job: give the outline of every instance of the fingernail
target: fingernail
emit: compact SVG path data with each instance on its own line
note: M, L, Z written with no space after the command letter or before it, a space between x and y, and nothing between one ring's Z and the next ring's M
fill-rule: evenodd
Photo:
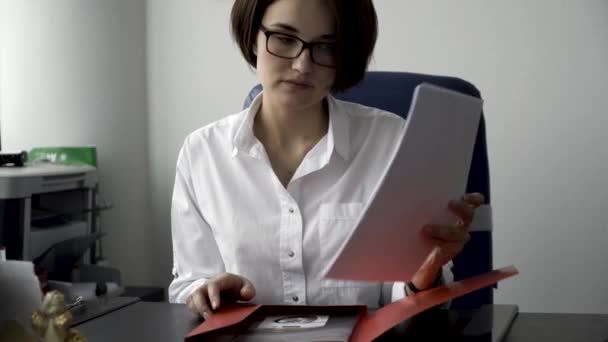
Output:
M210 315L206 310L204 313L203 311L203 316L206 321L210 316Z
M218 304L216 300L213 300L212 303L212 307L214 310L217 309Z

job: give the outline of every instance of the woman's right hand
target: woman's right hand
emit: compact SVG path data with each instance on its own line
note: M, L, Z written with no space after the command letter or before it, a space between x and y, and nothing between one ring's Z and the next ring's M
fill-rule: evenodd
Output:
M207 280L204 285L195 290L187 299L187 306L192 312L197 313L207 319L209 318L213 311L219 309L221 304L221 300L227 299L232 301L243 300L247 301L253 299L255 295L255 289L252 283L244 277L229 273L221 273Z

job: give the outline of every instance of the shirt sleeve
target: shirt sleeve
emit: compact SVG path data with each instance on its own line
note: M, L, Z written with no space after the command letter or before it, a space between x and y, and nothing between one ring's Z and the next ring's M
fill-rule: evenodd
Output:
M173 278L168 291L170 303L185 303L190 294L199 287L204 284L207 279L226 270L211 228L203 216L195 194L192 178L192 169L187 140L180 152L177 163L171 210L171 223L173 254Z

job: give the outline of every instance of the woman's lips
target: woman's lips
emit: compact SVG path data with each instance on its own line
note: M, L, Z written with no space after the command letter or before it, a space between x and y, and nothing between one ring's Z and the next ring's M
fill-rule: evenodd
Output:
M312 88L312 85L309 83L305 81L297 80L284 80L286 81L282 81L292 87L303 89Z

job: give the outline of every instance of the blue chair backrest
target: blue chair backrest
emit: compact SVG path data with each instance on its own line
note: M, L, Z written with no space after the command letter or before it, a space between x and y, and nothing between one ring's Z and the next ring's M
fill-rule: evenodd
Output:
M378 108L392 112L406 119L415 87L421 83L429 83L480 98L480 92L470 83L458 78L411 73L401 72L367 72L364 80L354 87L349 89L345 92L333 94L339 99ZM491 219L481 223L482 227L477 227L471 233L471 239L467 244L461 254L454 259L454 280L460 280L492 270L492 248ZM487 206L490 202L490 193L489 172L485 131L485 122L482 114L478 129L474 151L467 184L467 192L479 192L485 195ZM451 307L455 309L470 309L493 303L492 287L479 290L452 301ZM259 84L251 90L245 101L246 108L251 102L262 89Z

